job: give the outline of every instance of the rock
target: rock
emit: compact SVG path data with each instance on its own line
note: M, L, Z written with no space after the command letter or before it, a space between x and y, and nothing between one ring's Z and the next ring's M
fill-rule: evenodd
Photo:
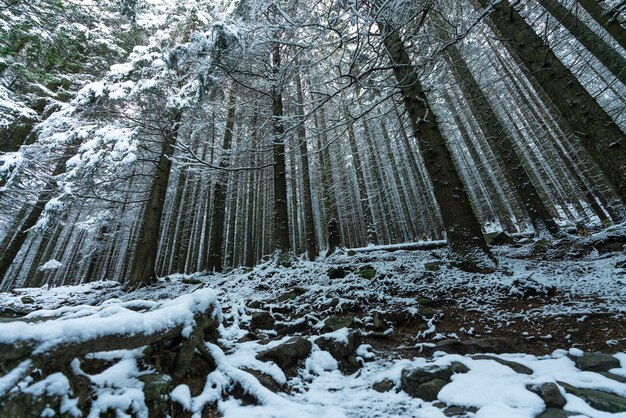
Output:
M614 357L610 355L601 353L586 353L580 357L576 357L574 360L578 368L584 371L603 372L607 372L611 369L620 367L620 362Z
M452 374L459 373L464 373L470 370L463 364L454 361L450 366L443 368L426 369L414 368L407 368L402 370L401 379L401 389L411 396L420 398L427 401L431 401L435 400L438 393L441 388L450 381Z
M385 379L384 380L377 382L372 385L372 389L373 389L378 392L382 393L384 392L388 392L395 388L395 384L392 380Z
M622 269L626 269L626 258L625 260L619 261L615 264L615 268Z
M599 372L599 374L603 375L603 376L616 381L622 383L626 384L626 377L618 375L608 372Z
M458 362L451 362L450 366L447 368L454 374L461 374L469 372L470 370L465 364Z
M80 359L80 367L82 371L86 373L91 375L95 375L99 374L103 372L114 365L115 361L112 360L88 357L83 357L85 358ZM150 350L151 346L150 346L143 352L147 355L150 355Z
M436 343L436 350L444 351L448 353L465 355L466 354L489 353L500 354L515 351L511 345L512 342L508 339L496 337L492 337L488 338L474 338L463 341L451 339L442 340Z
M467 416L468 413L474 413L478 410L476 408L472 407L448 406L443 412L446 417Z
M493 246L506 245L513 244L514 240L509 235L502 231L501 231L494 236L489 244Z
M291 322L285 322L277 323L274 328L279 335L292 335L296 333L302 333L306 331L309 326L305 318L300 318Z
M284 302L295 299L300 296L306 293L307 291L308 290L300 287L296 287L280 296L278 299L279 302Z
M611 413L626 412L626 399L614 394L597 390L589 389L580 389L563 382L559 381L557 383L563 387L567 392L581 398L592 407L598 410Z
M363 365L357 360L356 355L352 354L342 359L339 363L339 367L342 372L349 375L354 373L359 370Z
M252 341L256 341L260 339L260 338L257 334L250 332L247 333L247 334L240 338L237 342L240 343L248 342Z
M262 309L264 304L264 302L259 300L253 300L249 302L247 306L252 309Z
M624 243L614 242L613 243L609 243L604 245L600 248L599 247L600 252L623 252L624 250Z
M327 351L337 360L340 360L354 353L360 344L360 338L358 334L350 330L347 337L347 341L344 341L326 336L322 336L316 339L315 342L322 350Z
M194 278L186 277L181 280L182 283L190 285L199 285L203 283L199 280Z
M530 391L536 394L541 397L545 404L547 408L561 408L565 405L566 401L557 385L551 382L541 383L543 384L531 385L527 385L526 388Z
M257 354L256 358L261 361L272 361L277 364L280 368L284 370L296 365L298 361L307 357L311 351L312 345L309 341L302 337L293 337L285 342L258 354Z
M168 389L170 385L172 380L170 376L168 375L156 373L151 374L143 375L138 378L144 383L143 389L145 400L147 402L160 400L162 395L167 395L168 393L167 389Z
M426 307L422 307L421 309L420 307L419 313L424 317L428 318L432 318L433 317L435 312L434 311L432 308ZM425 331L430 326L426 323L425 323L423 324L422 324L424 328L421 330Z
M376 274L376 271L372 266L368 265L359 268L356 273L359 276L365 279L371 279L375 278Z
M437 399L438 394L441 390L448 382L442 379L434 379L429 381L418 386L416 392L416 397L429 402L433 401Z
M29 296L25 296L21 298L21 302L24 304L33 304L35 302L33 298Z
M429 271L433 271L433 272L441 270L440 269L440 267L444 264L441 262L428 262L424 264L424 266L425 270Z
M241 369L251 374L258 380L261 385L273 392L276 393L284 391L284 387L277 383L274 378L266 374L256 370L245 368Z
M19 316L19 313L13 309L12 309L8 307L2 307L4 308L0 308L0 318L13 318Z
M497 236L499 232L491 232L483 234L485 241L490 246L495 236Z
M352 250L348 250L347 253L348 256L354 256L358 253L356 251Z
M572 415L580 415L578 414L571 414L561 409L555 408L549 408L542 412L539 416L538 414L537 418L566 418Z
M344 278L346 275L345 269L341 268L330 268L327 273L329 277L331 280Z
M274 328L275 321L271 314L265 310L260 312L253 312L252 317L250 323L250 329L264 329L266 330Z
M356 358L356 350L360 344L360 338L358 334L353 331L349 331L346 340L334 338L331 336L320 336L315 342L321 349L328 352L338 361L340 370L347 374L351 374L360 369L362 365Z
M546 239L540 239L536 241L535 241L532 246L532 251L536 253L539 252L544 252L548 250L550 246L550 241Z
M422 307L439 308L445 306L452 306L456 304L456 300L449 298L442 298L444 297L434 298L424 297L417 300L421 308Z
M502 359L494 356L484 355L477 355L472 358L478 360L492 360L509 367L517 373L522 374L531 375L534 373L533 370L519 363Z
M336 331L342 328L349 328L353 325L354 321L354 316L348 315L344 316L336 315L328 318L324 321L324 325L322 329L325 332L331 332Z
M556 293L556 289L552 286L546 286L532 279L528 278L519 278L512 281L510 289L509 294L514 295L520 296L523 298L527 298L533 296L554 296Z

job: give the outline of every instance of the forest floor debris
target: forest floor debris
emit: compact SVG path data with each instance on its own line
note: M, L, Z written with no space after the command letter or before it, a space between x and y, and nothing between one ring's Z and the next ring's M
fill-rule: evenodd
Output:
M20 341L45 354L47 348L31 343L42 340L71 345L73 337L102 335L106 327L146 334L158 332L158 323L174 327L194 316L194 301L207 308L215 303L216 332L187 332L149 341L146 346L89 353L82 351L51 368L31 369L30 351L3 360L0 381L0 403L23 401L38 416L53 416L53 412L78 416L98 416L103 410L123 416L344 417L475 417L484 418L545 417L626 417L626 277L623 227L584 238L565 238L550 243L526 238L493 249L501 263L498 272L488 275L466 273L448 265L443 248L424 251L344 251L314 262L293 259L291 267L279 267L270 260L253 269L238 269L227 274L170 276L152 287L125 292L116 282L101 282L50 289L19 289L0 296L0 343L19 347ZM191 368L177 374L186 340L193 334L199 340L187 345L185 361ZM143 326L140 320L150 317L159 319ZM65 341L60 333L49 335L54 329L67 331Z

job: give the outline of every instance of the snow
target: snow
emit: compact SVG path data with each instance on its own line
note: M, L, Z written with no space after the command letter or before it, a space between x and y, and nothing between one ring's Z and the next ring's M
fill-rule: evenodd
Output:
M19 321L0 324L0 343L18 344L22 341L29 341L38 343L34 353L41 353L53 348L59 344L70 342L77 343L89 339L111 335L144 333L149 335L179 325L183 325L183 336L189 336L194 323L194 314L205 310L214 305L217 309L216 294L213 289L201 289L189 294L163 302L158 309L146 312L136 312L126 308L118 303L113 303L93 308L90 314L77 318L64 319L35 323L26 323Z
M59 268L62 267L62 263L57 260L53 259L51 259L46 262L38 268L39 271L43 271L54 270Z
M26 372L30 369L32 362L31 360L24 360L18 365L6 374L0 377L0 396L6 393L14 387L23 377Z
M328 313L341 313L353 303L368 303L370 318L362 317L364 323L372 323L371 312L383 313L391 306L421 318L420 299L457 290L457 304L481 311L496 323L521 318L548 320L554 315L578 315L582 318L596 312L620 314L625 311L623 285L613 266L623 255L589 257L582 261L554 261L519 257L525 248L496 249L503 269L489 276L465 273L442 264L440 271L428 273L435 279L428 283L421 280L424 263L441 257L445 249L429 252L381 251L353 256L339 254L314 263L296 260L293 269L281 269L269 262L250 270L237 270L228 274L192 275L207 287L183 284L186 275L173 275L153 288L124 292L116 282L102 282L48 289L16 289L15 294L0 294L0 305L19 308L21 297L30 296L41 309L26 316L28 323L19 321L0 324L0 342L15 343L25 340L37 340L39 352L52 348L59 343L115 333L156 332L166 326L182 324L189 330L196 311L213 306L220 320L218 345L207 341L205 345L215 361L216 369L207 374L202 391L193 394L189 386L182 384L170 389L170 397L195 417L201 417L204 406L213 405L224 417L402 417L441 418L446 415L434 403L411 397L400 389L402 370L406 368L439 368L461 361L470 372L455 375L439 394L437 402L477 408L469 417L496 418L534 418L545 409L543 401L526 387L548 382L563 382L579 388L591 388L626 397L626 385L596 373L578 370L574 359L584 354L581 349L566 346L544 356L516 353L496 355L500 359L519 363L531 369L532 375L516 374L511 368L492 360L436 352L432 358L420 357L403 358L374 350L367 344L361 344L355 352L365 363L356 374L344 375L333 357L315 345L316 336L307 337L313 344L313 349L296 376L286 375L275 363L256 360L257 353L285 342L290 336L275 337L268 341L237 342L246 332L253 311L245 307L250 299L265 300L275 314L287 305L303 315L296 320L280 319L283 325L306 321L310 328L320 330L324 319L315 308L336 299ZM142 364L143 348L89 354L89 358L107 359L113 364L97 374L87 375L77 360L71 364L73 370L88 377L93 386L96 399L88 416L95 416L108 408L129 411L140 417L148 416L140 376L152 372ZM542 286L552 286L568 297L551 299L543 307L515 311L499 309L498 304L522 278ZM65 387L59 375L43 383L33 383L22 377L31 366L25 361L0 379L0 393L18 385L34 391L59 391ZM329 280L327 269L338 264L346 267L370 264L384 280L364 280L351 272L342 280ZM595 410L582 400L562 390L567 401L565 409L587 418L622 417L626 414L610 414ZM428 314L419 344L430 345L433 338L454 338L455 334L442 332ZM290 391L275 393L263 386L252 372L265 374L281 386L289 385ZM259 400L258 405L244 405L230 394L236 385ZM279 305L277 298L292 286L306 286L306 293ZM348 341L348 328L319 335L344 343ZM372 389L372 385L385 379L396 385L388 392L380 393ZM613 374L626 376L626 353L616 353L621 367L611 370ZM478 335L486 332L478 327L465 327L465 334ZM70 408L73 396L68 394L66 407ZM268 278L272 277L272 286L262 286ZM401 265L404 274L397 275Z
M348 344L349 333L349 329L344 327L338 330L320 335L322 336L331 339L344 344Z
M62 399L59 411L62 415L66 413L79 418L82 414L78 407L77 408L78 398L70 398L71 391L69 382L67 378L64 374L58 372L50 375L44 379L29 386L20 387L20 389L23 393L35 396L52 395L62 396Z
M338 369L338 365L337 361L333 358L331 354L325 351L314 351L306 361L305 366L306 370L311 373L315 375L320 375L326 371L333 371Z
M439 399L452 405L471 406L479 408L494 406L503 406L516 410L520 413L525 414L520 416L531 418L539 414L545 407L543 401L535 394L526 390L525 385L530 380L525 376L519 375L506 366L501 365L492 360L470 362L470 372L453 376L452 382L444 387L439 394Z

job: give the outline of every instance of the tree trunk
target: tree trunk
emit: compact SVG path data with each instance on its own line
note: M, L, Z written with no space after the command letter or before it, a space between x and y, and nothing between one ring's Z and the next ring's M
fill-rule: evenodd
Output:
M227 177L225 172L218 172L213 195L213 211L211 223L211 233L207 264L207 271L222 271L223 267L223 245L226 205ZM225 130L222 145L222 151L224 154L230 151L232 145L236 106L235 105L236 95L233 87L230 92ZM230 164L228 155L222 155L220 158L219 166L226 169Z
M471 158L484 182L486 190L496 209L498 219L505 230L510 232L514 232L515 228L511 220L512 216L506 207L506 197L500 188L495 178L489 172L484 161L482 160L478 151L478 147L472 139L463 122L460 115L452 113L453 121L457 126L465 142ZM444 92L444 99L451 109L454 109L455 104L452 98L448 92Z
M339 229L338 222L335 218L331 218L329 222L327 227L328 231L328 249L326 255L327 257L333 254L336 250L336 249L341 247L341 235Z
M571 72L568 68L563 65L533 29L507 1L502 1L494 5L488 20L499 37L504 39L503 44L520 64L526 76L536 79L577 135L594 160L602 170L622 201L626 201L626 136ZM486 0L472 0L475 5L486 7L491 3Z
M559 228L532 182L523 164L522 159L518 154L514 143L506 129L501 123L463 58L456 45L450 45L446 54L448 62L463 91L466 99L472 108L473 112L479 123L480 127L508 178L509 182L513 185L525 208L536 231L541 234L545 232L552 234L558 233Z
M415 238L417 229L414 223L414 217L409 208L409 205L405 193L404 187L398 167L402 163L398 160L398 156L392 151L391 142L391 138L389 134L385 123L384 122L384 118L381 118L380 125L381 132L383 137L384 149L386 153L387 159L390 163L394 182L396 186L401 208L401 212L410 234L413 239Z
M369 245L377 245L378 241L372 206L366 186L363 173L362 162L356 142L356 138L354 130L354 126L345 104L344 107L344 115L348 124L347 128L348 136L359 193L359 200L361 213L365 221L366 231L366 243Z
M601 26L620 44L623 49L626 49L626 31L619 20L617 16L611 16L609 13L605 12L597 0L577 0L578 4L584 8L600 26Z
M446 145L435 116L432 111L417 75L413 69L409 56L399 35L387 25L383 25L384 35L384 45L391 59L394 74L412 125L413 135L418 142L424 159L424 164L433 184L435 197L440 209L452 257L456 259L460 267L468 270L489 272L494 270L493 257L484 238L479 222L473 211L465 188L456 170L449 150Z
M281 63L280 50L280 46L278 43L274 48L272 56L273 64L273 70L275 77L275 84L272 96L273 106L272 110L273 120L273 130L274 134L273 143L273 160L274 207L273 211L274 223L274 249L282 255L290 251L289 221L288 217L287 192L286 164L285 159L284 130L282 119L284 117L282 93L278 78Z
M304 123L304 96L302 86L300 72L296 77L296 83L298 103L296 107L299 118L298 136L299 140L301 169L302 173L305 231L305 239L307 256L309 260L313 260L317 257L318 253L313 210L308 152L307 135Z
M526 80L531 83L529 87L520 76L513 71L511 63L505 61L501 55L494 47L492 43L487 38L487 42L495 54L493 54L497 62L508 74L512 83L510 84L520 98L534 114L543 116L537 118L547 123L546 131L555 133L552 136L562 149L563 157L575 171L586 173L588 179L594 178L593 186L587 187L591 194L586 192L586 196L590 196L595 202L594 194L598 197L603 207L614 221L620 222L624 215L616 206L622 206L608 201L614 199L614 190L600 169L591 157L586 149L582 148L572 129L566 121L554 119L558 111L554 110L554 105L540 95L544 91L536 88L531 89L534 85L531 78ZM567 143L567 150L563 145Z
M609 70L622 84L626 85L626 60L617 50L612 47L583 23L576 15L572 13L557 0L537 0L541 5L568 30L571 34Z
M339 219L336 195L333 184L332 170L333 166L330 157L330 153L328 148L330 144L327 137L327 130L324 107L321 107L318 112L319 120L320 137L318 143L318 154L321 176L321 198L326 218L326 225L332 218Z
M52 174L52 180L38 196L35 204L22 224L12 240L4 250L0 259L0 280L2 280L7 272L13 261L18 254L28 235L28 231L35 226L44 210L45 206L52 198L56 191L57 183L54 178L64 172L66 163L71 156L71 152L68 151L57 164Z
M135 256L128 282L130 286L138 287L153 283L157 280L156 265L160 237L161 221L172 165L171 158L174 152L174 145L177 139L179 129L181 122L181 112L173 114L171 129L164 136L156 172L151 186L150 195L144 214L143 222L139 229Z

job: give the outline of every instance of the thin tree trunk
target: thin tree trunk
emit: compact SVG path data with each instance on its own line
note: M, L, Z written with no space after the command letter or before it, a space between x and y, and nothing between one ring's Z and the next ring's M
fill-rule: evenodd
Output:
M39 193L35 204L22 224L12 240L4 250L0 259L0 280L3 279L12 263L18 254L28 235L28 231L35 226L44 210L45 206L52 198L56 192L57 184L55 177L64 172L66 163L71 156L71 152L67 151L60 162L58 162L52 174L52 181L46 185L43 191Z
M383 137L383 141L387 158L390 163L394 182L396 186L399 197L402 213L402 217L407 219L405 221L409 230L410 236L415 237L417 228L414 223L414 217L409 208L409 205L405 193L398 168L399 162L397 157L393 152L391 146L391 138L388 132L384 119L381 119L380 126Z
M516 231L510 219L510 215L505 206L505 198L502 193L498 190L497 185L493 178L489 174L487 168L480 157L478 150L463 123L459 115L453 113L452 117L459 130L474 163L484 183L489 197L493 200L497 213L499 219L504 229L511 232ZM444 92L444 98L452 110L454 107L454 103L451 96L446 92Z
M350 120L347 127L348 136L359 193L359 200L361 213L365 221L366 231L366 244L377 245L378 243L378 238L373 213L372 202L368 193L363 173L363 167L362 162L357 145L353 122ZM344 115L346 119L350 118L349 113L344 103Z

